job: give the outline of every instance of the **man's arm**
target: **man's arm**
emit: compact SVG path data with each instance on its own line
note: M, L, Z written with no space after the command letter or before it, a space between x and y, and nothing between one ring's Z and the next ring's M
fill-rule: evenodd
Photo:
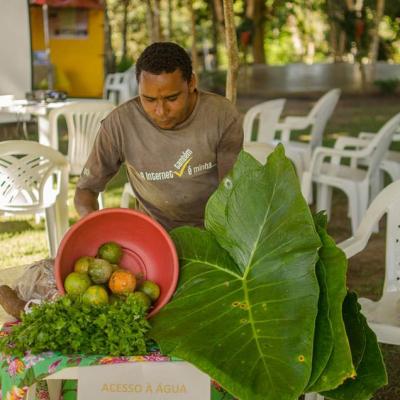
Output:
M90 190L77 188L75 192L74 200L74 204L76 209L78 213L81 218L90 213L99 209L98 199L98 194Z

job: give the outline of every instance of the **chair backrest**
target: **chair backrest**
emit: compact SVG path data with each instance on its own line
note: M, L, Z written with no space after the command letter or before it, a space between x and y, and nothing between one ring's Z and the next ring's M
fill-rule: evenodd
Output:
M130 98L135 97L137 94L138 96L138 84L136 78L136 69L135 65L132 65L125 73L129 82L129 94Z
M400 125L400 113L398 113L385 123L382 127L376 134L368 146L367 149L371 151L369 159L368 170L368 174L370 175L377 171L385 155L389 148L395 133L398 129Z
M103 98L113 102L116 106L130 99L136 95L138 91L135 74L135 69L133 65L131 68L126 71L122 73L118 73L108 74L105 80L103 92Z
M61 193L66 197L68 188L68 162L66 158L56 150L33 141L15 140L0 142L0 209L4 211L20 213L24 212L33 213L37 211L41 211L55 203L57 195Z
M309 114L309 118L313 121L311 132L310 145L312 151L317 147L322 145L324 131L326 126L329 119L332 115L341 94L341 90L336 88L331 90L321 97L317 102L312 109Z
M51 111L49 115L51 133L52 137L57 136L53 131L57 132L57 120L61 115L65 117L68 133L68 158L70 165L70 175L78 175L80 174L93 146L94 141L99 129L101 121L111 112L114 107L112 103L105 101L82 101L72 103Z
M283 109L285 103L285 99L278 99L261 103L250 108L246 113L243 120L244 140L246 142L254 141L267 143L273 141L277 123ZM255 136L255 140L253 140L253 131L255 122L258 118L258 128Z
M339 244L339 247L342 248L348 258L358 253L365 248L371 235L374 231L377 222L386 214L386 262L384 290L386 292L400 291L400 211L400 179L389 185L378 194L369 207L353 237Z
M244 142L243 147L244 150L250 154L258 161L263 165L267 162L266 161L268 155L273 152L274 148L275 147L271 144L260 142Z

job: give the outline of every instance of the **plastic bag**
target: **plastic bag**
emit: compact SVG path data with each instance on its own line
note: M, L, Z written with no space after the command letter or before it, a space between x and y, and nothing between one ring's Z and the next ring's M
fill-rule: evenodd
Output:
M56 285L54 273L54 259L45 259L29 265L23 274L15 281L13 286L15 291L17 292L18 297L25 301L36 300L51 300L56 298L59 294Z

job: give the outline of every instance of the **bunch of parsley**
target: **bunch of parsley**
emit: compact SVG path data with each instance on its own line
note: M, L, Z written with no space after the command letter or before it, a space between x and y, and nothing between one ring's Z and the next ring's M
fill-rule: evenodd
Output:
M80 298L72 298L68 296L63 296L53 302L48 302L32 308L31 312L24 315L20 324L14 326L9 336L4 337L0 339L0 352L20 357L29 349L34 355L46 351L53 351L68 354L76 353L85 354L104 354L113 356L143 354L147 352L149 342L146 336L150 326L145 316L146 312L142 305L138 302L134 296L128 296L125 301L118 301L111 304L98 306L83 304Z

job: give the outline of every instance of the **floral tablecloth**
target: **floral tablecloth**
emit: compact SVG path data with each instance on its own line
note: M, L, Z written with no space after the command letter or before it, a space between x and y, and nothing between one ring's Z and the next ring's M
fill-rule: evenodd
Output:
M157 349L153 349L148 355L142 356L118 357L111 357L100 355L86 356L77 354L68 356L55 352L47 352L35 355L28 352L21 358L0 354L0 384L1 390L0 399L9 400L14 400L23 399L30 386L41 381L48 376L65 368L78 366L83 367L85 366L149 361L163 362L168 361L178 361L177 358L165 356L159 353ZM233 397L223 390L216 382L211 381L211 400L234 400ZM38 399L43 400L48 399L48 395L45 384L40 384L36 393ZM11 328L15 323L6 323L2 328L0 332L0 336L8 335ZM76 390L73 396L69 394L68 399L76 398Z

